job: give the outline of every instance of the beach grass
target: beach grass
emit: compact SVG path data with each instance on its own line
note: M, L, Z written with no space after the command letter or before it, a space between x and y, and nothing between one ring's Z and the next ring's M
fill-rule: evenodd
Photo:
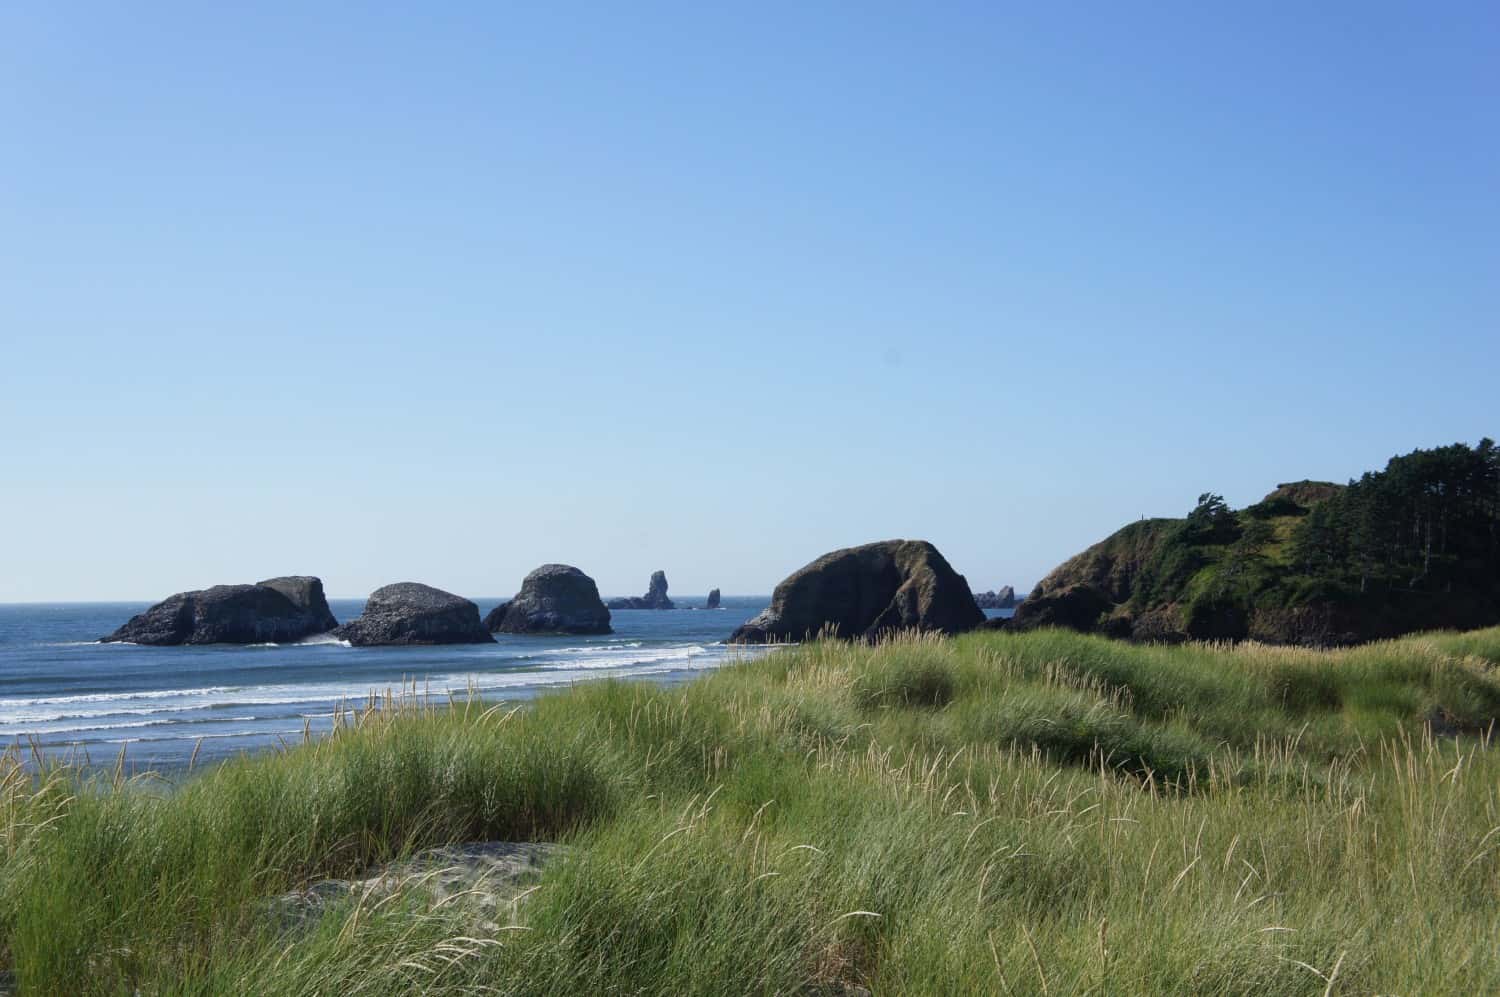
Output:
M396 697L350 714L328 738L207 768L173 788L9 756L0 775L0 958L23 992L51 993L978 994L1411 994L1493 992L1500 977L1500 766L1490 740L1500 709L1500 628L1320 651L1242 645L1143 646L1057 631L896 638L874 646L824 640L735 664L676 688L604 680L542 697L525 709ZM558 841L569 847L503 924L478 925L464 904L436 905L417 888L338 902L311 926L287 927L271 898L326 877L352 877L433 844L486 840Z

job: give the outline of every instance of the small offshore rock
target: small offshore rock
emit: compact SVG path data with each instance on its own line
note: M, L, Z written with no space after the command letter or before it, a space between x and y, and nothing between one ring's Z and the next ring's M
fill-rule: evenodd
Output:
M547 563L527 575L514 599L492 611L484 620L484 627L491 632L538 634L566 634L591 635L612 633L610 612L601 599L595 581L575 566Z
M770 607L737 629L730 638L730 643L759 643L807 640L832 627L841 637L871 639L902 629L955 633L973 629L985 621L964 578L953 569L933 545L925 541L889 540L831 552L793 573L776 586Z
M1009 609L1014 608L1017 602L1013 586L1002 586L998 591L988 591L981 593L976 593L974 597L977 605L982 609Z
M494 642L490 632L482 626L476 605L468 599L420 583L402 582L382 587L371 593L361 616L332 632L356 646L391 645L432 645Z
M647 593L640 597L616 597L608 601L607 607L611 609L641 609L668 610L676 608L674 602L667 596L668 584L664 571L658 570L651 575Z
M710 610L719 609L721 606L721 596L720 589L715 588L710 591L704 608Z
M164 646L187 644L234 643L238 644L291 642L331 630L339 625L328 607L320 578L309 576L286 576L251 584L225 585L175 594L134 617L101 641Z

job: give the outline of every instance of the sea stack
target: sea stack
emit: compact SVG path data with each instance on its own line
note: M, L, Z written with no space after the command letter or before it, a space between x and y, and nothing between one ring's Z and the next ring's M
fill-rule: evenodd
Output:
M891 540L830 552L794 573L777 585L769 608L734 631L730 643L758 643L807 640L830 628L840 637L870 639L903 629L955 633L973 629L985 620L964 578L953 569L933 545L925 541Z
M169 645L227 643L243 644L291 642L334 629L338 624L328 606L320 579L312 576L284 576L252 584L221 585L202 590L177 593L136 616L101 641L164 646Z
M1009 609L1014 608L1017 602L1013 586L1005 585L997 591L989 591L974 594L976 604L982 609Z
M664 571L658 570L651 574L647 593L640 597L620 597L609 600L608 609L640 609L669 610L675 608L673 601L667 596L668 584Z
M532 571L523 581L521 589L514 599L496 608L482 621L485 629L492 632L535 634L566 634L591 635L612 633L610 612L601 599L595 581L575 566L548 563Z
M476 604L466 599L421 583L403 582L385 586L372 592L360 617L336 629L334 634L356 646L391 645L432 645L493 642L493 637L481 624Z
M710 610L719 609L721 605L721 594L719 588L715 588L710 591L704 608Z

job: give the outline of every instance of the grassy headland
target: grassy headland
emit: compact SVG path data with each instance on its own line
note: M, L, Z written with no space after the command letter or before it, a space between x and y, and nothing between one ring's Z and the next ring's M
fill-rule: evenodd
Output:
M1342 485L1309 480L1280 485L1261 501L1235 512L1217 495L1207 492L1184 518L1139 519L1066 561L1046 576L1017 611L1018 625L1054 624L1146 641L1246 639L1309 646L1345 645L1427 630L1489 626L1500 620L1500 447L1487 437L1474 447L1458 444L1392 457L1385 467Z
M216 766L168 794L138 783L97 786L66 767L28 774L13 757L0 783L0 954L25 993L820 993L1263 994L1486 992L1500 979L1500 765L1487 734L1500 709L1500 629L1420 636L1328 652L1257 646L1138 646L1060 631L897 639L873 646L822 641L730 667L680 688L603 681L546 697L527 709L410 706L373 715L313 744ZM418 891L339 905L309 929L289 929L268 912L266 898L321 877L346 877L429 844L487 839L566 841L570 846L506 927L483 932L461 902L435 909Z

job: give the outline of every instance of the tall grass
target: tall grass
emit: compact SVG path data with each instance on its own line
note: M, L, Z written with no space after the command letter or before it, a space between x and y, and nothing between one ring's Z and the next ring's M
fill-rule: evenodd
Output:
M1500 711L1500 629L1319 652L1248 646L1139 647L1061 632L897 639L875 646L821 642L778 652L674 689L604 681L543 698L526 710L389 705L315 743L210 769L171 794L132 784L94 783L67 767L33 773L12 754L0 776L0 952L24 990L47 993L810 993L1277 994L1489 992L1500 976L1500 768L1488 732ZM266 898L313 879L352 875L430 844L492 838L566 841L573 847L549 868L514 923L483 931L462 904L436 907L418 891L342 903L312 928L291 932L268 912Z

